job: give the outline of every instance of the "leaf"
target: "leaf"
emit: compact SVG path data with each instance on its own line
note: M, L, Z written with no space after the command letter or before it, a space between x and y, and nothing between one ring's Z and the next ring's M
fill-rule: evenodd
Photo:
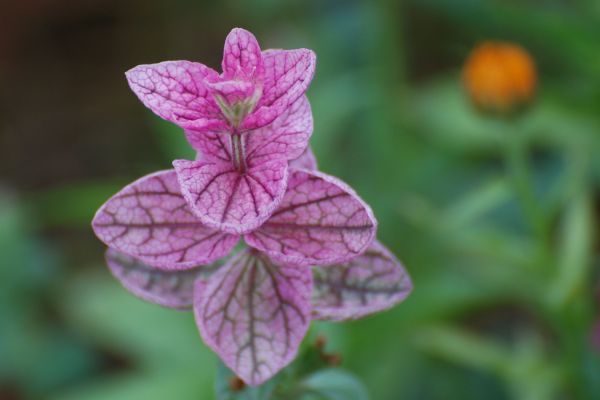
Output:
M215 131L225 129L227 125L205 82L218 80L218 73L202 64L188 61L166 61L161 63L137 66L127 72L126 76L132 90L145 105L161 118L174 123L183 128L201 131L211 130Z
M246 150L247 158L249 163L255 163L259 160L267 158L280 157L284 157L289 160L293 160L303 154L308 145L308 142L313 131L313 122L310 104L306 96L302 96L292 104L276 119L270 124L262 128L257 129L248 133L246 141Z
M191 268L201 264L207 264L228 254L238 241L238 236L218 232L204 225L192 214L181 194L174 170L168 170L148 175L127 186L105 203L98 211L92 223L96 235L108 246L158 268L170 270Z
M231 162L209 161L202 160L198 161L176 160L173 164L177 172L183 194L195 215L206 225L219 230L231 233L241 234L255 229L265 221L278 206L285 192L288 174L288 164L286 159L273 159L257 164L249 165L247 171L241 173Z
M312 300L313 308L313 319L337 320L355 319L387 309L405 299L412 290L412 281L398 260L379 242L375 241L366 252L344 264L340 264L324 267L318 267L314 269L314 288Z
M595 233L593 208L589 197L584 194L580 194L573 199L567 207L560 231L560 242L558 250L558 270L553 284L548 293L550 302L556 305L564 305L572 301L579 295L586 297L588 295L585 289L588 284L589 274L594 263L592 259Z
M369 206L348 186L336 178L317 172L295 170L290 175L287 191L279 207L259 229L246 235L244 239L251 246L266 253L272 258L287 264L302 266L313 265L327 265L344 262L364 252L372 241L376 232L376 220Z
M256 111L247 117L242 124L242 128L248 130L267 125L280 115L285 112L288 107L304 94L313 77L316 64L316 54L309 49L296 49L294 50L267 50L262 53L265 71L263 86L263 93L258 103Z
M218 265L202 266L182 271L166 271L154 268L134 258L108 248L105 256L107 263L112 274L126 289L136 296L146 301L170 308L181 309L190 309L193 304L193 292L195 279L206 278L216 270Z
M260 47L254 35L249 31L239 28L235 28L227 36L225 42L222 62L223 78L226 79L240 78L250 80L256 78L260 79L264 73L263 59Z
M307 146L304 152L297 158L291 161L289 165L291 169L301 169L316 170L318 169L317 160L310 146Z
M309 392L320 395L319 399L336 400L368 400L369 396L366 388L362 382L353 375L345 371L338 369L326 369L317 372L304 379L303 386L307 388Z
M312 274L309 268L286 267L274 263L256 251L247 249L228 262L206 282L201 280L197 282L194 306L196 318L203 339L237 375L247 383L254 386L265 382L293 360L310 323L310 297L312 289Z

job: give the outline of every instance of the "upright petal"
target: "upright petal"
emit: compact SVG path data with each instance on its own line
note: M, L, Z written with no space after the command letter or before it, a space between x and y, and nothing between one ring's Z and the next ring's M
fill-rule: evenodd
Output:
M255 129L270 123L281 114L300 97L304 94L313 77L316 63L316 55L311 50L305 49L295 50L268 50L263 52L263 58L265 71L264 78L263 94L258 104L256 111L247 117L241 126L246 129Z
M295 159L301 155L307 147L311 135L313 130L313 119L310 104L306 96L302 96L297 100L282 114L270 124L262 128L251 131L247 134L246 145L246 156L249 163L275 157L283 157L289 160Z
M266 257L253 250L245 250L221 268L207 282L197 281L194 307L197 324L204 341L219 355L226 365L250 385L259 385L271 377L293 360L310 323L310 299L312 287L312 275L309 268L298 268L276 265Z
M235 168L231 162L212 161L198 161L176 160L173 164L177 172L183 194L195 215L206 225L225 232L239 234L251 231L262 224L278 206L285 192L288 173L288 162L284 159L276 159L249 166L247 170L242 173Z
M97 237L110 247L118 251L137 258L156 267L169 270L190 268L203 264L207 264L228 254L238 241L238 236L222 233L206 226L192 213L181 193L175 172L170 170L159 172L146 176L127 186L111 198L98 210L92 224Z
M178 271L167 271L155 268L136 259L109 248L105 256L110 270L113 275L125 288L136 296L146 301L166 307L178 309L188 309L192 307L193 301L194 284L197 279L208 277L215 269L215 265L200 266L188 270Z
M326 267L318 267L314 269L314 288L312 300L313 308L313 319L338 320L357 319L373 313L385 310L402 301L409 295L412 289L411 279L401 264L388 249L375 240L365 253L343 264L338 264Z
M313 120L310 105L307 98L304 96L299 99L280 116L268 126L242 133L244 137L246 158L250 164L261 163L268 159L277 157L291 160L299 157L306 149L313 130ZM208 159L226 161L231 161L230 132L206 132L186 131L187 138L191 145Z
M317 170L318 168L317 160L310 146L307 146L304 152L297 158L291 161L290 162L289 167L292 169L298 169Z
M293 170L290 174L287 191L279 207L260 228L248 234L244 238L249 245L268 254L272 258L284 263L302 266L330 265L344 262L364 252L373 240L376 230L376 220L369 206L346 184L335 178L322 173L303 170Z
M225 42L222 64L223 74L224 79L240 78L253 80L262 78L264 72L263 61L260 47L254 35L249 31L239 28L234 28L228 35Z
M162 118L172 122L184 128L202 131L224 129L227 125L206 84L219 79L218 73L202 64L186 61L167 61L156 64L140 65L128 71L126 76L132 90L145 105Z

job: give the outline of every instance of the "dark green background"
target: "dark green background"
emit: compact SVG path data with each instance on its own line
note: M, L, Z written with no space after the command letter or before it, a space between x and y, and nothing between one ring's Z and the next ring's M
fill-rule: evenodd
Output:
M312 143L322 170L343 178L371 204L380 222L379 238L398 255L412 275L416 289L406 302L391 311L356 322L339 324L319 323L312 330L328 335L330 350L343 354L343 367L363 379L373 399L600 399L600 361L591 341L597 310L599 176L600 160L600 3L596 0L463 0L361 1L347 0L101 1L32 0L3 3L0 48L0 399L145 399L212 399L217 359L200 341L192 316L143 303L123 290L103 266L103 247L88 227L94 212L112 193L139 176L169 167L172 159L192 157L180 131L149 113L128 89L123 73L134 65L172 59L198 60L214 68L219 66L224 38L232 27L241 26L254 32L264 48L311 47L318 55L316 76L308 92L316 122ZM460 68L473 46L487 38L514 41L529 49L539 68L540 89L533 105L517 118L507 120L485 117L472 108L461 87ZM514 170L505 161L512 156Z

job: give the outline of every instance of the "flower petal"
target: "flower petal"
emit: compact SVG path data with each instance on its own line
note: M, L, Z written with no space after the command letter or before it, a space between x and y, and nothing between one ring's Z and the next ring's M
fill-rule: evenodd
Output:
M317 160L310 146L307 146L304 152L297 158L291 161L289 165L290 169L300 169L313 170L317 170L318 168Z
M205 82L216 81L219 77L217 72L201 64L187 61L167 61L156 64L140 65L126 72L127 79L132 90L145 105L162 118L172 122L184 128L202 131L224 129L227 125Z
M256 160L261 160L280 156L290 160L294 159L300 156L308 146L308 142L313 130L313 119L309 101L306 96L302 96L297 100L282 114L270 124L264 127L248 132L246 140L246 156L249 163L256 162Z
M263 93L255 112L248 116L242 125L243 129L255 129L270 123L281 114L300 97L304 94L313 77L316 63L316 55L309 49L297 49L295 50L267 50L262 53L265 71Z
M313 319L337 320L357 319L373 313L388 309L406 298L412 290L412 281L402 265L387 248L376 240L363 254L343 264L314 268L314 289L312 298L313 310Z
M194 213L206 225L225 232L240 234L254 230L265 221L278 206L285 192L288 173L288 162L284 159L275 159L251 166L242 174L230 162L212 161L198 161L176 160L173 164L177 172L183 194Z
M266 257L252 250L245 250L221 268L207 282L197 281L194 306L196 319L202 338L221 358L225 364L250 385L259 385L268 379L293 360L310 323L310 299L312 287L312 274L309 268L299 268L276 265Z
M218 160L230 163L232 162L231 149L231 133L223 131L219 132L200 132L185 130L186 137L191 146L196 150L201 153L202 159L207 160Z
M127 186L105 203L98 211L92 223L93 228L98 238L110 247L159 268L170 270L191 268L201 264L207 264L228 254L238 241L238 236L221 233L202 224L199 219L192 214L182 194L174 170L159 172L146 176Z
M373 240L376 230L376 220L369 206L361 200L353 190L340 180L322 173L303 170L293 170L290 174L287 191L279 207L265 223L257 230L248 234L244 238L249 245L268 254L272 258L284 263L296 265L328 265L344 262L364 252Z
M207 277L215 270L215 266L200 266L192 269L181 271L166 271L155 268L136 259L109 248L105 256L110 270L114 277L129 291L136 296L146 301L166 307L178 309L188 309L192 307L193 301L194 284L197 279Z
M245 144L245 154L249 163L259 163L269 158L277 157L291 160L299 157L306 149L313 130L313 121L309 101L304 95L294 103L280 116L268 126L243 133ZM192 146L210 160L219 160L228 162L232 160L231 151L230 136L229 132L206 132L186 131L187 139Z
M225 42L222 64L223 74L224 79L240 78L247 79L262 78L264 73L263 60L260 47L254 35L249 31L239 28L234 28L228 35Z

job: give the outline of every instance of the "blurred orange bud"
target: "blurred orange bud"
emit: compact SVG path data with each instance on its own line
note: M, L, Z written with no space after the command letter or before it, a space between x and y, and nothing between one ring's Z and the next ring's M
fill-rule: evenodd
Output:
M463 83L475 105L486 111L504 114L514 111L529 103L535 94L537 79L536 69L532 58L526 50L519 45L505 42L494 42L488 41L477 46L470 54L463 68Z

